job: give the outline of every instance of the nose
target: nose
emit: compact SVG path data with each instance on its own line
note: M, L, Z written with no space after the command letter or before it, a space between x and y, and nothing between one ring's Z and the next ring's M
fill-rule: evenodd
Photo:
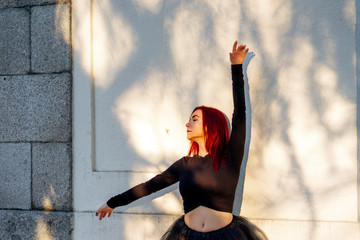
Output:
M188 122L184 125L187 127L189 127L189 122Z

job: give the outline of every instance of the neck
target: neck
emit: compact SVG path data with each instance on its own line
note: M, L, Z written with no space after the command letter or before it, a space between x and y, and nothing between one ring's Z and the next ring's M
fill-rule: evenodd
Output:
M199 146L199 151L198 155L203 157L207 155L208 153L205 147L205 142L203 138L202 140L198 141L197 142Z

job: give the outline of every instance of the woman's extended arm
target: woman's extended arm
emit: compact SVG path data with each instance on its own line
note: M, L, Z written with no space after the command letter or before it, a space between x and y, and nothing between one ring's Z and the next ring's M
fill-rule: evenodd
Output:
M246 110L244 90L244 79L242 67L243 62L249 50L245 45L241 45L237 47L237 41L234 42L232 54L230 52L230 56L232 79L233 95L234 107L234 111L232 119L232 129L231 136L229 141L228 150L230 164L235 164L237 168L241 165L242 157L243 159L245 141L246 129Z
M121 194L115 196L110 199L97 210L96 214L100 220L106 216L110 217L112 212L115 207L122 206L126 205L138 199L148 195L162 189L167 187L179 181L179 177L178 173L182 163L182 158L173 164L166 170L162 173L157 175L148 181L140 184L132 188Z

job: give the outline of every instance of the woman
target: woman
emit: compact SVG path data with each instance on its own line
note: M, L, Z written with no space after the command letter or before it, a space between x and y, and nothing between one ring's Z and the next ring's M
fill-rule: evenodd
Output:
M179 187L183 200L185 215L176 221L169 229L161 239L167 240L188 239L240 239L244 240L257 239L268 239L259 229L244 218L232 215L232 210L236 187L239 176L244 150L246 128L244 86L242 64L249 49L244 45L237 46L236 40L230 57L233 85L234 111L232 121L232 133L229 140L229 132L225 116L217 109L201 106L194 109L186 126L187 130L187 138L191 143L188 155L175 162L167 170L148 181L112 198L100 207L96 213L100 220L106 216L110 217L115 207L126 205L136 200L180 181Z

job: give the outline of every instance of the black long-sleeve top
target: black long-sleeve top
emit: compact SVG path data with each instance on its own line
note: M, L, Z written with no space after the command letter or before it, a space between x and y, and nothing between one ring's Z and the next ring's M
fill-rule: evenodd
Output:
M114 208L120 206L126 205L140 198L148 195L171 185L179 181L180 192L183 199L184 210L186 214L199 206L204 206L215 210L227 212L232 212L234 198L240 171L240 168L244 152L244 148L246 128L246 113L242 65L231 65L233 91L234 109L232 120L232 130L226 151L225 165L222 165L216 173L212 165L212 157L209 155L203 157L196 155L191 157L185 156L174 163L166 170L144 183L138 185L121 194L111 198L107 203L109 207Z

